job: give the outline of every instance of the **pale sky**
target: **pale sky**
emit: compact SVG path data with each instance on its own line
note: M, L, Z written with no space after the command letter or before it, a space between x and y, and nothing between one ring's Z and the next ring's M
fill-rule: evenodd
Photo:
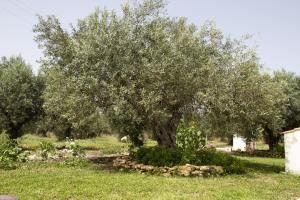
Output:
M253 34L252 44L258 45L257 50L266 72L283 68L289 71L300 74L300 0L168 0L167 12L171 16L184 16L197 25L201 25L206 20L214 20L219 28L227 35L234 37L240 37L246 34ZM36 43L33 39L34 35L32 31L33 25L37 23L36 13L43 16L54 14L59 18L66 29L70 23L76 23L77 19L85 17L95 10L96 7L112 10L120 11L121 0L0 0L0 56L22 55L25 60L32 65L34 72L38 71L39 65L36 61L42 56L41 50L39 50Z

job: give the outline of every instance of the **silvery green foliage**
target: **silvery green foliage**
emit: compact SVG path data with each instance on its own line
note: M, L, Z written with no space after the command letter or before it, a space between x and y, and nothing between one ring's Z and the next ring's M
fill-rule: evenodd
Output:
M175 131L182 113L181 108L194 102L195 95L201 87L202 77L205 66L207 54L199 33L194 25L189 25L185 18L171 19L161 14L164 6L163 1L146 1L134 6L127 4L123 6L123 15L117 16L115 12L97 11L85 19L80 21L70 34L62 29L57 19L52 16L45 19L41 18L34 31L38 32L36 39L44 50L47 67L56 68L66 76L65 85L72 84L72 80L76 81L76 86L89 95L93 95L93 100L100 107L105 107L116 116L126 116L131 123L129 129L138 129L138 135L147 125L153 130L160 144L166 146L171 146L175 144ZM122 129L126 128L128 124L124 124Z
M83 138L91 137L106 133L110 133L110 129L108 122L101 109L100 109L93 103L91 96L86 94L80 84L71 77L67 77L54 68L49 69L43 69L43 75L45 78L46 89L43 95L44 103L43 107L44 107L46 115L44 119L44 129L53 131L59 139L65 139L66 137Z
M250 49L244 44L243 40L234 40L228 43L229 48L225 48L220 58L222 64L216 65L212 69L207 83L204 92L200 93L199 99L204 100L200 112L201 118L205 123L209 124L211 132L217 134L223 134L231 135L235 132L245 136L249 140L254 139L261 135L263 131L270 129L275 132L280 131L284 122L282 116L282 108L286 105L287 101L286 95L283 92L281 85L273 81L269 75L261 73L261 67L258 62L258 59L254 50Z
M273 79L282 86L284 93L287 95L288 99L288 104L283 110L285 122L284 126L284 130L290 130L294 128L296 128L300 126L300 76L293 73L287 72L283 70L279 71L275 71Z
M61 115L67 119L72 119L82 112L78 104L101 108L123 135L129 134L134 144L141 145L139 137L143 130L152 130L159 145L166 147L174 147L176 143L176 130L183 113L187 111L196 111L214 127L251 127L253 120L266 115L264 109L256 99L272 104L268 99L263 99L267 89L260 90L258 85L264 83L259 73L258 60L254 51L246 46L243 40L234 40L227 38L217 29L213 23L206 23L199 29L193 24L189 24L185 18L171 18L164 14L165 2L160 0L144 0L146 1L123 5L121 15L105 10L97 10L85 19L79 20L76 26L72 26L72 31L67 31L62 28L58 19L54 16L39 19L39 23L35 26L36 40L44 51L45 58L43 60L44 68L51 71L61 77L56 82L63 82L46 91L45 98L51 100L48 109L57 102L61 101L50 93L64 92L66 99L65 103L66 107L60 109ZM259 115L255 115L256 109ZM93 109L83 109L88 111Z

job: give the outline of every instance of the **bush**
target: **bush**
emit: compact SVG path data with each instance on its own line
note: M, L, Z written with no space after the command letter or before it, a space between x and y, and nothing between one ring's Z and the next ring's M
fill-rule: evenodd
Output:
M177 130L177 146L185 151L196 151L201 149L204 148L206 142L205 137L200 131L201 130L198 130L195 122L191 122L189 125L189 127L184 127L184 125L183 121L181 121Z
M0 150L2 150L6 148L10 141L9 136L7 134L3 133L1 133L0 136Z
M9 139L9 136L5 134L0 134L0 168L5 169L12 169L16 168L18 162L25 162L27 159L27 152L23 151L23 149L19 147L18 143L14 140Z
M155 146L157 147L142 147L140 148L133 154L136 159L140 162L146 164L156 166L173 166L179 164L181 161L182 156L182 152L178 149L170 149L159 147Z
M278 144L273 147L273 152L278 153L284 154L285 153L285 149L283 145Z
M235 158L228 154L220 152L218 152L214 149L204 149L196 151L184 151L180 148L175 148L149 147L143 147L138 149L135 152L131 152L131 155L139 162L145 164L156 166L167 166L171 167L171 166L188 164L199 165L199 166L204 165L213 165L222 166L227 174L231 173L240 174L245 173L245 168L243 163L239 159Z
M52 142L46 141L42 141L39 146L39 147L41 151L41 155L44 160L48 159L48 158L50 154L54 154L56 150L55 146Z
M245 167L243 163L238 159L228 154L221 152L219 152L214 149L204 149L199 151L193 152L185 152L183 156L182 163L188 163L196 165L213 165L222 166L224 169L226 173L242 174L245 173Z
M67 138L66 147L67 149L71 150L73 158L74 157L83 157L85 154L81 146L76 143L75 142L74 140Z

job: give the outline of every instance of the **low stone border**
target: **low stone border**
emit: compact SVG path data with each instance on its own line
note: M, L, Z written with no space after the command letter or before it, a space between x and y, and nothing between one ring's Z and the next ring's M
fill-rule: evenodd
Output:
M224 174L224 170L223 167L219 166L199 166L188 164L179 166L169 167L163 166L165 167L156 167L151 165L147 165L141 164L131 160L129 156L122 156L124 157L119 157L114 160L113 161L113 167L120 169L134 170L137 171L142 172L146 172L158 174L162 174L164 176L173 176L175 175L188 177L189 176L201 177L214 176L220 175Z

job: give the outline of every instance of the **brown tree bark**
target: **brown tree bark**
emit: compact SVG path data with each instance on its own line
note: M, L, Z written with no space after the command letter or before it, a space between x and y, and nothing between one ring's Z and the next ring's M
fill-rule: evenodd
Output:
M10 123L9 126L8 134L9 134L10 139L16 139L21 136L21 131L20 133L22 125L19 124L15 125L12 123Z
M178 125L180 120L181 114L175 113L171 116L172 117L165 122L162 122L158 120L154 120L152 124L152 125L154 136L160 147L171 148L175 148L176 146L176 133Z
M266 138L269 148L270 151L273 151L275 146L278 145L280 138L280 136L274 134L274 133L271 129L267 128L265 128L266 136Z

